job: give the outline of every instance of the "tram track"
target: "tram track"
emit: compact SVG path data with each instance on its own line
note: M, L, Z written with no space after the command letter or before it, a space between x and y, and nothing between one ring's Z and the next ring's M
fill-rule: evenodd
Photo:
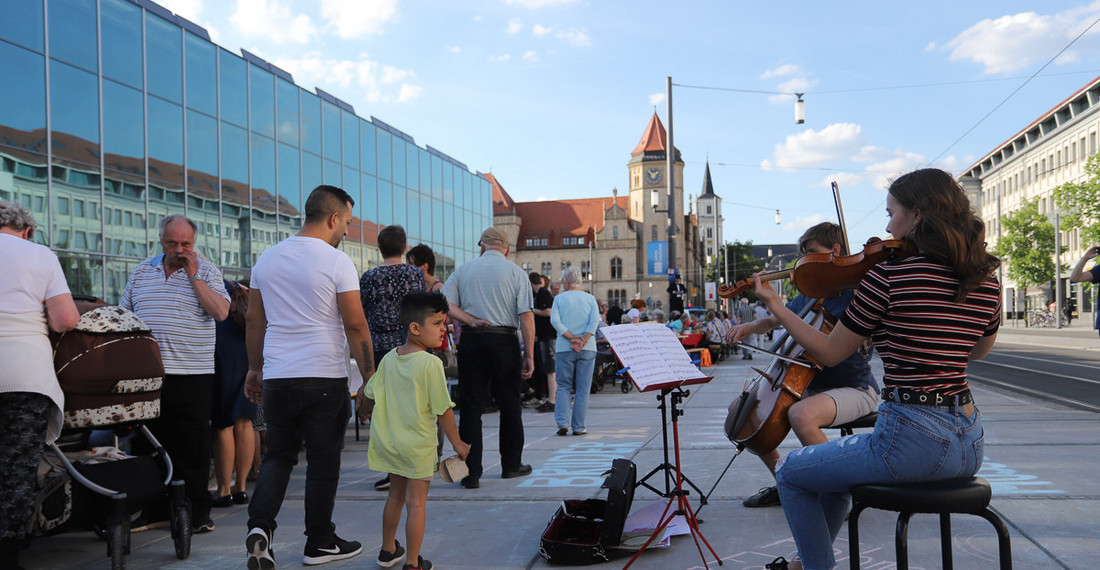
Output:
M995 350L985 359L972 361L969 366L969 375L974 381L1060 405L1091 412L1100 412L1100 390L1095 389L1100 383L1100 359L1092 354L1079 351L1032 346L1027 349L1017 348Z

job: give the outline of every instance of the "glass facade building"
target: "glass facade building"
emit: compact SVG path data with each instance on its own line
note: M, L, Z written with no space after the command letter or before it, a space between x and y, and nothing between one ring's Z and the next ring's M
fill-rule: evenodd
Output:
M230 276L245 277L260 252L301 229L304 197L319 183L343 187L356 200L353 223L343 247L361 271L380 264L375 235L382 226L399 223L406 228L410 244L426 243L437 253L438 273L445 277L459 264L476 256L479 231L492 223L490 183L458 161L373 117L363 119L349 104L317 88L312 92L295 84L290 74L243 50L240 56L211 42L206 30L147 0L0 0L0 158L0 199L22 202L40 223L34 239L57 252L74 294L92 294L116 303L130 272L140 260L160 252L157 222L168 214L185 213L199 225L195 248Z

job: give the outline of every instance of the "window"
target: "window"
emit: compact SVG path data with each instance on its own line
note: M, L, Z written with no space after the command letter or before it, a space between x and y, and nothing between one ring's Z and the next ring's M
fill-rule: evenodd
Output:
M622 279L622 259L618 257L613 257L610 262L610 267L611 279Z
M621 307L625 307L626 303L626 293L625 289L608 289L607 301L609 306L612 306L617 303Z
M541 269L540 273L548 278L552 280L552 263L548 262L541 262Z
M706 227L706 237L708 238L712 238L713 236L713 231L712 233L713 228L708 227L707 229Z
M591 281L591 266L589 261L581 261L581 271L582 281Z
M1089 155L1096 154L1097 148L1097 137L1095 132L1089 133Z
M1081 137L1079 147L1079 159L1084 159L1086 155L1086 141L1085 137Z
M708 215L712 214L712 207L711 205L707 205L706 208L706 214Z
M658 229L656 225L652 225L651 228L651 241L657 241L658 239Z
M613 239L618 239L619 237L619 230L618 226L614 226L613 229Z
M525 262L521 264L521 267L525 273L531 273L531 269L532 265L530 262Z

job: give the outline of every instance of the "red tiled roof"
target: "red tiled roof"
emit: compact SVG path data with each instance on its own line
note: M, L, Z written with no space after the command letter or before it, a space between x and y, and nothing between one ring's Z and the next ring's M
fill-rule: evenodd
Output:
M633 155L644 152L652 152L665 151L667 147L666 142L666 131L655 111L652 117L636 148L630 153Z
M522 249L526 237L548 237L547 247L560 247L562 237L585 237L589 240L594 239L594 233L600 231L604 224L604 212L614 204L625 210L628 206L628 197L622 196L615 198L611 197L515 203L516 212L523 220L516 249Z
M492 173L483 173L484 178L491 183L493 190L492 201L493 199L493 211L494 215L511 214L515 205L514 201L495 177Z

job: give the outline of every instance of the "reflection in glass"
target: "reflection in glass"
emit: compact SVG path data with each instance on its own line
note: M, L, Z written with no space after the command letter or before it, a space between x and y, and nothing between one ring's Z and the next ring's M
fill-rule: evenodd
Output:
M434 155L431 158L431 168L432 170L431 189L432 196L437 200L443 199L443 159Z
M306 152L302 154L302 200L299 204L299 210L304 211L304 201L315 187L322 184L323 175L322 160L319 156Z
M50 54L52 58L61 60L90 71L97 71L97 37L96 0L50 0L48 19L51 31L50 38ZM9 17L5 12L4 17Z
M119 172L142 179L144 172L145 139L143 98L140 91L106 79L102 85L104 99L103 110L103 142L104 164L107 169Z
M249 93L251 109L250 119L251 123L251 130L255 133L273 138L275 134L275 108L274 75L267 71L258 68L252 65L248 65L250 85Z
M451 242L449 230L453 226L444 223L444 215L443 217L444 208L443 204L437 200L432 200L432 206L431 210L432 220L432 230L430 239L437 245L447 244Z
M422 190L419 178L420 171L419 166L420 153L418 148L414 144L406 142L406 155L405 159L406 165L406 175L405 186L411 190L418 191Z
M394 200L394 191L392 183L382 180L378 180L378 202L377 223L382 227L399 222L395 221L393 204Z
M253 134L251 149L252 200L251 227L253 234L251 254L254 258L279 241L277 219L277 207L274 193L276 172L275 165L275 143L273 139Z
M75 295L93 295L104 299L111 303L116 303L121 295L121 288L116 296L104 296L102 276L102 262L100 258L87 255L64 253L58 253L58 259L70 290Z
M324 149L323 156L327 159L337 161L341 161L341 151L340 147L341 141L340 109L331 103L327 102L322 102L321 107L322 107L324 142Z
M141 43L142 25L142 9L127 0L102 0L101 11L103 62L103 75L136 88L142 88L142 47Z
M40 0L29 1L21 0L3 2L2 10L3 16L0 20L0 37L15 43L35 50L42 54L44 50L44 24L43 5Z
M147 67L149 92L177 103L182 103L182 62L181 29L177 26L164 20L150 12L146 12L146 56L150 63Z
M221 113L220 117L222 121L229 121L241 127L247 127L247 66L244 60L228 51L219 48L218 53L220 66L219 73L220 107Z
M365 221L375 225L378 221L378 205L378 184L377 180L374 176L367 174L363 174L361 178L362 182L361 194L362 198L362 216Z
M249 156L247 135L244 129L222 122L221 127L221 154L222 196L223 200L245 205L249 205L249 198L247 190Z
M431 176L432 166L432 155L423 149L417 149L419 166L418 189L425 197L433 197Z
M321 154L321 99L314 94L304 91L300 91L302 146L303 150L319 155Z
M420 212L420 239L425 242L434 243L433 237L435 229L431 226L433 221L432 212L434 204L430 197L424 194L420 194L419 204Z
M389 133L377 128L377 176L382 180L393 180L392 136Z
M219 199L218 172L218 123L213 117L188 109L187 114L187 150L188 162L187 183L189 192L206 198L215 200Z
M360 128L361 152L361 164L360 168L363 173L373 175L377 175L377 169L376 150L377 146L376 135L376 128L373 124L366 121L360 121Z
M346 111L341 111L342 123L342 154L344 166L358 169L360 165L360 153L359 144L360 136L358 127L362 121L355 115Z
M56 61L50 61L49 65L51 85L65 87L52 90L50 103L52 122L53 151L57 162L67 164L94 167L98 170L99 158L99 108L97 82L95 75L86 72Z
M187 106L213 116L217 115L217 94L216 49L214 45L192 34L185 33Z
M393 210L392 217L392 223L400 224L407 227L408 225L406 202L407 198L406 193L406 189L402 186L394 184L392 187L392 206Z
M277 121L277 141L287 143L295 146L299 145L299 87L285 80L276 77Z
M153 134L148 140L149 164L149 177L167 185L174 189L182 189L184 182L183 162L184 132L183 110L181 106L150 95L147 100L148 108L148 132ZM215 147L217 146L206 141L207 146Z
M279 228L282 239L294 234L302 227L302 213L298 206L302 202L301 190L300 152L295 148L281 143L277 145L278 195Z
M324 171L323 176L324 184L331 185L338 187L342 187L342 175L341 166L337 162L325 159L324 164Z
M405 226L410 239L416 242L422 241L422 236L420 230L420 214L419 195L412 191L405 191L406 200L405 201L406 205Z
M392 146L392 179L395 186L405 186L406 182L406 142L400 139L395 137L391 138Z

